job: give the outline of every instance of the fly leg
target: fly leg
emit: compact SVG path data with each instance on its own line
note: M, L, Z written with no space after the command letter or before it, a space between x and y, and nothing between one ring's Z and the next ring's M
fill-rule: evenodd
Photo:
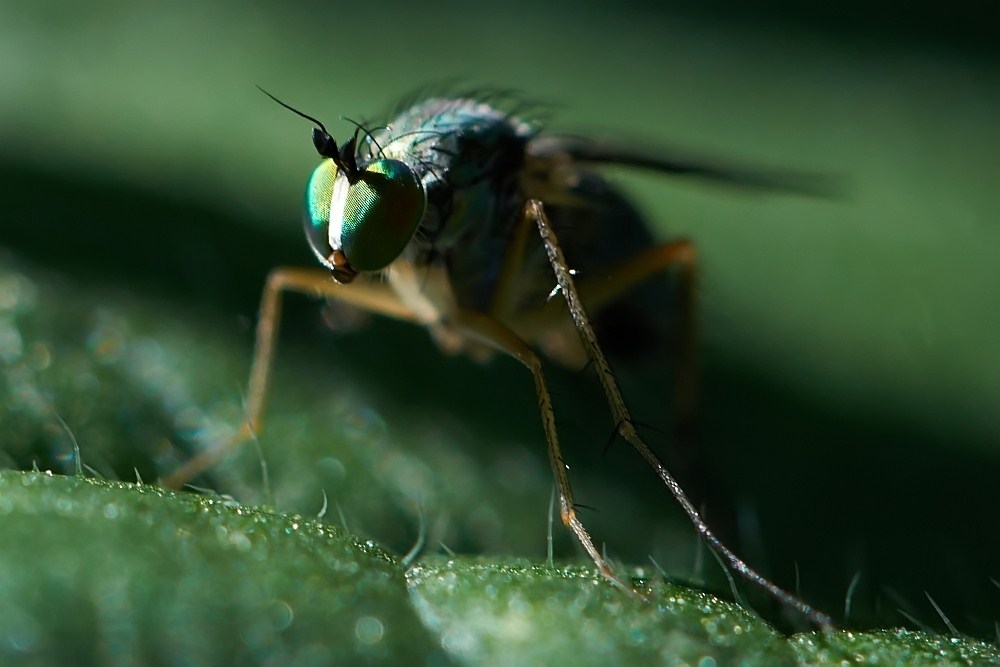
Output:
M675 273L677 308L676 319L678 327L675 337L673 356L674 382L673 419L674 431L685 445L694 441L697 429L699 386L699 372L697 362L698 329L695 304L697 283L697 253L694 245L686 239L669 242L640 252L609 270L610 280L590 279L584 278L580 280L579 293L592 311L596 311L657 273L668 271Z
M211 446L192 458L160 482L167 488L179 488L196 477L239 446L252 439L259 430L279 331L282 295L286 292L294 292L316 297L332 299L376 313L403 320L416 321L415 316L395 295L387 286L380 284L352 284L348 286L334 282L328 270L323 269L282 267L274 269L269 273L262 295L255 336L256 342L246 398L246 420L236 434Z
M676 288L678 329L674 347L673 367L675 378L673 409L674 429L682 443L693 443L697 429L699 386L699 375L696 352L698 337L695 302L697 282L697 251L689 240L676 240L640 252L606 272L612 279L582 278L578 293L595 312L659 272L669 271L676 272ZM514 226L489 312L497 319L517 322L517 329L528 335L530 340L540 337L541 333L558 327L565 317L565 312L557 302L551 301L539 310L529 314L516 312L516 301L525 249L533 220L528 215L521 215ZM566 361L576 356L573 352L568 352Z
M700 373L697 353L699 340L697 309L698 262L696 247L689 240L679 239L643 250L598 275L580 277L577 287L582 301L590 312L595 312L617 299L639 284L662 272L670 275L672 300L669 368L672 376L673 392L670 404L672 440L676 454L681 458L689 478L696 482L695 497L725 497L716 483L716 477L707 465L700 439ZM716 511L713 523L724 534L734 534L733 513L726 511Z
M673 442L692 477L700 483L701 496L720 497L713 483L714 477L706 467L699 445L700 430L698 344L698 325L696 303L698 271L697 252L693 243L684 238L645 249L606 270L590 275L578 276L577 292L589 311L594 312L619 299L635 287L659 273L670 273L671 283L673 330L670 349L670 368L674 389L670 406ZM587 357L563 300L551 300L534 312L512 314L514 328L530 339L542 339L545 332L558 331L555 348L546 348L550 352L562 352L567 366L579 368ZM716 527L722 521L730 528L731 516L724 512L716 517ZM534 227L533 220L522 216L517 229Z
M532 373L543 427L547 441L549 462L555 478L559 496L560 515L563 522L572 532L605 578L623 590L633 592L613 571L594 544L590 535L576 514L571 488L567 472L567 467L559 445L552 402L542 371L539 357L522 338L500 321L488 315L461 309L454 316L453 321L456 327L464 333L518 360Z
M640 455L655 471L688 516L698 533L727 564L744 578L760 587L781 603L798 611L823 630L833 629L832 619L778 586L755 571L720 541L702 518L680 485L655 454L638 435L611 369L600 347L581 302L570 270L540 201L528 200L522 213L535 221L560 291L564 297L584 348L597 373L613 416L619 435L630 443Z

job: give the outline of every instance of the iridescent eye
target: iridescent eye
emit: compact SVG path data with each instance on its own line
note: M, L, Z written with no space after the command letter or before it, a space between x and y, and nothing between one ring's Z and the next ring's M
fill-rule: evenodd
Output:
M382 269L398 257L409 242L423 218L426 205L426 195L421 182L406 164L398 160L380 159L366 166L356 181L350 185L343 200L342 225L339 236L341 247L351 267L359 271L370 271ZM337 224L337 203L334 202L331 210L332 224ZM330 238L337 238L336 230L331 230Z
M330 217L330 211L333 189L338 170L332 159L325 159L314 170L309 180L306 191L304 223L305 232L311 248L319 260L329 267L328 259L332 251L330 245L328 232Z

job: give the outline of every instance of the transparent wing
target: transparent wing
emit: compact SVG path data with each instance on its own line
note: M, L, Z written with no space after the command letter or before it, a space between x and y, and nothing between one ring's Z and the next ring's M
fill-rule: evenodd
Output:
M549 163L550 168L554 166L572 170L575 163L581 166L606 164L646 169L668 174L694 178L717 184L753 190L779 192L817 197L832 198L843 196L843 185L839 179L829 175L792 170L741 166L711 159L689 156L611 141L590 139L568 135L540 135L530 140L527 148L528 158Z

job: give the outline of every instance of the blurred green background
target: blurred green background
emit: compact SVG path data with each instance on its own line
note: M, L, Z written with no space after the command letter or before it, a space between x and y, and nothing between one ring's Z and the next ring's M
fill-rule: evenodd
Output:
M0 227L0 445L6 466L72 469L64 419L88 463L105 476L155 478L239 422L259 289L270 266L312 263L299 223L302 186L315 161L306 124L259 94L258 84L347 136L341 116L378 120L404 94L441 80L516 89L549 108L552 129L623 137L726 160L828 173L844 180L845 197L829 200L748 193L614 170L662 237L694 238L705 267L701 287L707 480L691 480L698 502L737 550L775 580L801 594L843 621L847 584L860 574L847 626L944 625L925 596L930 595L961 631L992 638L1000 610L996 480L1000 477L1000 270L996 176L1000 164L1000 69L984 3L895 9L859 3L808 12L780 3L502 3L113 3L2 2L0 6ZM281 510L315 513L329 497L328 518L404 553L425 521L430 549L544 557L550 479L529 376L514 363L499 359L486 366L440 356L423 331L380 320L358 333L330 333L317 304L290 298L261 449L271 474L270 495L260 480L258 453L249 446L202 481L247 502L272 502ZM641 565L650 555L674 577L728 589L667 494L623 446L601 455L611 425L593 383L552 367L556 406L587 524L612 557ZM670 382L652 369L623 367L620 379L639 419L656 423ZM570 538L556 526L557 555L579 557ZM651 432L652 444L670 461L669 436Z

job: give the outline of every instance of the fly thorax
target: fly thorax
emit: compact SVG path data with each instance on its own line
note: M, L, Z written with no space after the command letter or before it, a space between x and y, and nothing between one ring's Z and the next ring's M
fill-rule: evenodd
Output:
M448 248L472 229L485 229L493 218L496 207L496 195L492 190L490 182L481 182L474 185L456 190L453 195L450 214L439 236L435 238L435 246L442 248Z

